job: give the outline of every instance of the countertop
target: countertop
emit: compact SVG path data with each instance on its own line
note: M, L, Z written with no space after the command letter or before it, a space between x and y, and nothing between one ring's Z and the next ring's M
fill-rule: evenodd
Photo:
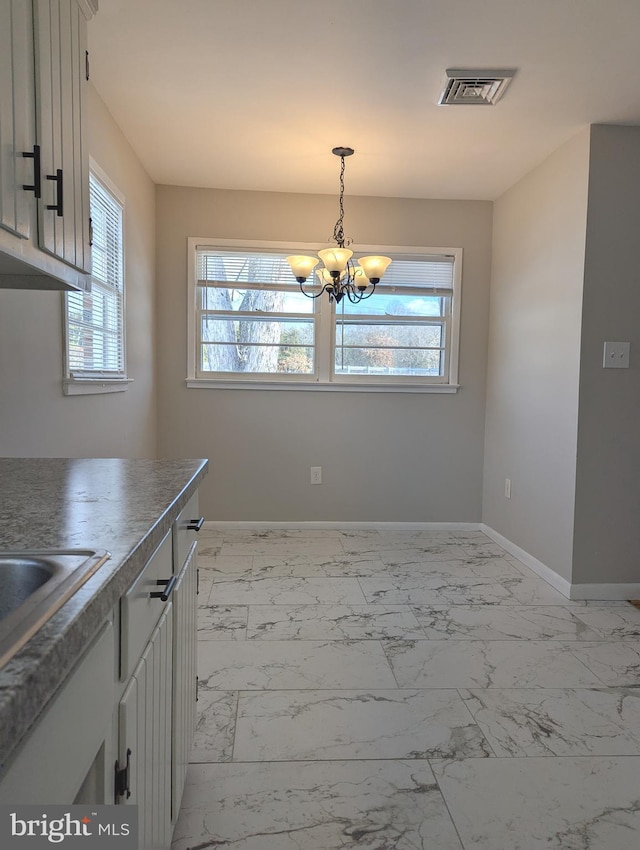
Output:
M0 549L17 550L81 548L110 551L111 557L0 671L0 776L18 744L76 663L94 634L151 556L207 472L207 460L167 460L0 458Z

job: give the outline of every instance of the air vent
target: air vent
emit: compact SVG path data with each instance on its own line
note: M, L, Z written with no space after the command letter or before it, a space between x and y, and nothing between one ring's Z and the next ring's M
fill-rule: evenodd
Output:
M516 72L515 69L503 69L499 70L491 69L473 70L447 69L443 88L438 100L438 105L482 105L487 106L494 105L503 95Z

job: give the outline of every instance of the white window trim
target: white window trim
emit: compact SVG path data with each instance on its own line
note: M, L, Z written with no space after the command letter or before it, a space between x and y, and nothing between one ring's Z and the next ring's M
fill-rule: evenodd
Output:
M458 379L461 309L462 248L357 245L358 254L374 253L379 254L449 255L454 257L454 276L452 301L449 379L446 383L419 383L410 378L397 377L390 383L387 378L370 377L351 381L343 376L333 381L329 381L330 356L319 357L320 369L317 379L304 376L288 381L250 378L214 379L197 377L196 362L196 248L203 245L222 250L277 250L292 253L316 253L319 247L314 243L255 240L223 239L204 237L188 237L187 377L185 383L188 388L197 389L267 390L389 393L456 393L459 388ZM318 314L318 348L330 345L330 335L319 330L327 322L331 322L331 304L324 294L320 300L320 310Z
M125 196L91 156L89 160L89 169L122 206L123 230L122 236L123 274L125 281L123 288L123 353L124 371L122 375L103 374L87 375L76 377L70 374L68 359L68 337L67 308L65 294L62 292L62 307L64 376L62 384L63 394L67 396L101 394L120 392L126 391L133 380L127 374L126 333L126 240L125 236L126 202Z

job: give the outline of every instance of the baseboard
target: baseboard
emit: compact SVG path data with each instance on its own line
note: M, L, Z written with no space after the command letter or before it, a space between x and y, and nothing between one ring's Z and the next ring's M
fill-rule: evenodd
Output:
M569 582L549 567L521 548L486 524L482 523L480 527L483 532L495 542L524 564L549 584L569 599L572 598L571 594L572 586Z
M259 521L205 521L203 530L258 530L279 529L302 530L370 530L385 531L389 530L420 531L478 531L482 529L480 523L457 522L345 522L335 521L283 522Z
M608 601L623 600L633 600L640 599L640 583L617 583L607 584L603 583L601 584L573 584L571 587L571 599L576 600L604 600Z
M482 523L479 528L488 536L570 600L599 600L608 601L636 599L640 599L640 583L606 583L572 584L543 563L487 525Z

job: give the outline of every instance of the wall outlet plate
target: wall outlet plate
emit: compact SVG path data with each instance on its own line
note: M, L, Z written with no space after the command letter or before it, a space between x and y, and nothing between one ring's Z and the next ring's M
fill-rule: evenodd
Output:
M605 342L603 356L603 368L629 368L630 346L630 342Z

